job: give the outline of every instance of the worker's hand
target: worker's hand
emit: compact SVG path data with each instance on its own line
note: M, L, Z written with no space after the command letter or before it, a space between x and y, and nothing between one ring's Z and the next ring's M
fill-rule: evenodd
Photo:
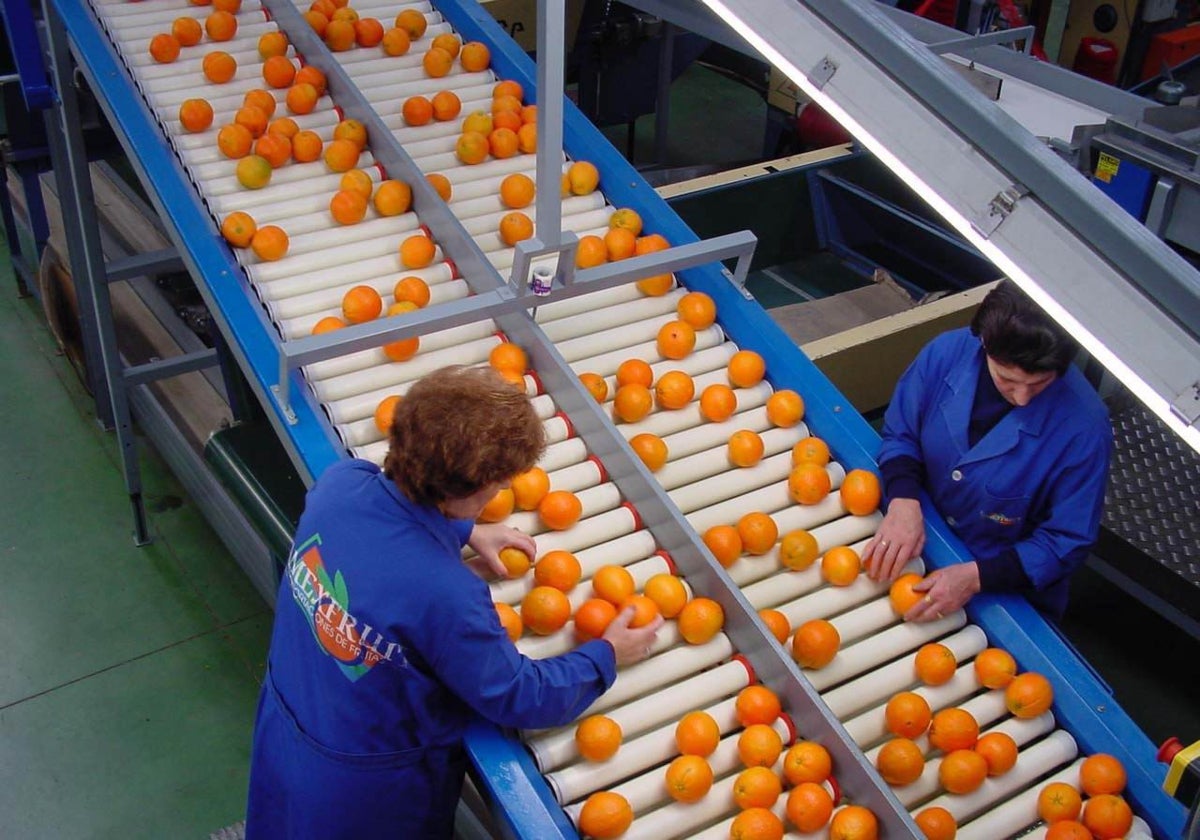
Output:
M913 499L897 498L889 503L887 512L873 538L867 543L862 556L864 566L870 578L875 581L893 581L899 576L909 560L919 555L925 544L925 528L919 501Z
M531 558L536 557L536 545L533 539L517 530L500 524L476 523L468 540L468 544L477 554L465 562L477 574L483 577L505 576L506 570L499 558L499 551L510 546L525 552Z
M904 619L908 621L923 622L939 620L961 608L980 590L978 564L972 561L953 565L933 571L913 587L914 591L925 593L925 597L905 613Z
M634 607L626 607L612 620L602 638L610 643L614 650L617 666L621 667L637 663L647 657L656 638L657 632L664 622L662 616L658 615L647 625L637 628L630 628L629 625L634 615Z

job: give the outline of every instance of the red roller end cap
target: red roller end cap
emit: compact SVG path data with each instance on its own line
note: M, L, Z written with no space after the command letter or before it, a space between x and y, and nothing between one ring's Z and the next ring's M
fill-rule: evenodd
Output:
M594 455L589 455L586 460L594 464L599 472L599 478L602 483L608 481L608 475L606 470L600 459Z
M458 279L460 275L455 264L451 259L447 258L444 261L450 270L452 279Z
M555 414L554 416L561 419L565 425L567 430L567 437L571 438L575 437L575 432L572 424L567 415L560 411Z
M790 745L796 740L796 729L792 720L787 713L781 712L780 718L784 723L789 733L788 738L785 744Z
M636 508L630 502L625 502L621 506L629 510L633 517L634 523L634 530L641 530L643 526L642 520Z
M756 674L752 665L742 654L735 654L732 658L733 661L737 661L745 667L748 677L748 685L754 685L757 681Z
M655 552L655 555L663 558L667 565L670 574L677 575L678 573L676 565L673 559L667 551L661 549Z

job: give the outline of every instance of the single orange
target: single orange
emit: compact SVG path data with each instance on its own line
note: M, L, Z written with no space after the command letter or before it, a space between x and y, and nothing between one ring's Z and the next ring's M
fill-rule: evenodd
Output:
M434 241L422 234L415 234L403 239L399 250L401 265L407 269L418 269L430 266L436 254L436 247Z
M461 43L458 37L451 33L441 33L433 38L430 46L442 49L449 53L453 57L457 57L461 47Z
M322 13L311 9L303 13L304 19L318 36L323 36L329 22L328 17Z
M532 632L539 635L547 635L561 629L570 617L571 611L567 596L559 590L548 586L536 586L527 593L521 604L521 615L524 625Z
M405 182L393 179L389 179L381 182L376 189L372 201L373 206L380 216L389 217L401 215L409 211L412 201L412 190Z
M399 28L392 28L385 33L381 42L381 48L385 54L392 57L401 56L407 54L411 46L411 39L407 31Z
M272 171L272 167L269 161L257 154L250 154L240 159L235 169L235 174L238 181L242 186L248 189L261 189L269 183Z
M773 690L763 685L751 685L739 692L735 701L735 715L742 726L748 726L754 724L772 725L782 712L780 700Z
M534 466L528 470L517 475L511 480L511 487L517 507L522 510L535 510L540 502L550 490L550 479L545 470L538 466Z
M587 161L575 161L569 167L566 174L572 194L580 196L587 195L595 191L599 184L600 177L599 172L595 165Z
M819 546L817 541L809 531L801 529L797 529L785 534L780 543L780 562L787 568L794 571L802 571L810 567L815 561L819 555Z
M426 179L444 202L450 202L452 195L452 186L448 178L439 172L426 175Z
M782 783L780 777L767 767L757 766L745 769L735 778L733 786L733 796L735 804L741 809L756 808L771 808L782 793Z
M914 739L926 732L932 719L932 711L928 702L922 695L909 691L897 693L890 698L885 708L885 718L887 730L898 737Z
M953 677L957 667L957 661L952 651L947 647L939 643L929 643L922 646L917 652L914 659L914 670L917 678L927 685L935 686L944 684Z
M265 133L269 119L269 115L256 106L244 106L235 112L234 123L245 126L250 132L252 137L256 138Z
M680 755L669 764L665 774L665 785L668 795L676 801L687 803L697 802L705 796L711 788L713 781L713 771L705 758L695 755Z
M606 253L607 261L618 261L634 255L635 237L629 231L622 229L610 229L604 235L602 240Z
M358 223L364 218L367 210L368 202L360 192L343 189L336 192L329 202L329 210L335 221L342 225L349 225Z
M826 551L822 558L821 566L822 576L827 582L834 586L849 586L857 579L861 568L861 561L856 551L848 546L836 546Z
M254 145L254 153L268 161L272 169L277 169L286 164L291 157L292 144L290 139L281 134L272 134L268 132L257 139Z
M323 158L329 170L338 173L345 172L356 167L361 153L360 146L349 140L342 139L331 141L324 149Z
M727 371L730 383L736 387L748 388L758 384L763 378L765 374L765 363L761 355L753 351L745 350L740 350L732 356L727 366Z
M574 493L564 490L556 490L548 493L539 504L538 511L541 522L549 529L559 531L568 529L576 523L582 514L582 505Z
M678 360L683 358L692 352L696 343L696 334L694 329L684 321L673 321L661 326L656 339L657 349L660 355L667 359Z
M575 260L576 268L583 269L595 267L606 263L608 259L607 247L600 237L591 234L580 237L577 244Z
M752 555L763 555L773 548L778 537L778 528L771 516L762 512L749 512L739 518L736 527L745 552Z
M897 578L889 588L889 601L894 612L898 615L903 615L924 598L924 593L915 591L913 587L924 579L921 575L914 573L907 573Z
M717 602L700 596L689 601L678 614L677 625L679 633L689 644L700 645L712 639L723 628L724 618L723 608Z
M764 445L760 436L752 430L743 429L734 432L730 437L727 444L727 453L729 461L736 466L745 468L755 466L761 459L764 452Z
M518 242L532 237L534 232L532 220L524 213L520 211L514 211L506 214L501 218L498 231L501 239L506 245L513 246Z
M382 42L385 32L383 26L376 18L362 18L354 22L355 40L359 47L369 48L377 46Z
M655 396L657 405L662 409L669 410L676 410L684 408L694 396L695 388L692 378L685 372L678 370L672 370L663 374L655 384Z
M341 120L335 127L333 134L333 141L347 140L358 146L360 150L367 146L368 138L367 129L361 121L354 119L349 118Z
M534 567L534 580L536 585L550 586L565 592L570 592L577 584L581 576L581 566L576 557L568 551L560 550L552 550L541 557Z
M177 18L173 21L171 33L180 46L193 46L199 43L203 36L203 28L195 18L185 16Z
M212 107L205 99L189 99L180 104L179 119L181 124L186 131L194 133L204 131L212 125L214 114Z
M1083 823L1075 820L1063 820L1050 825L1045 835L1045 840L1094 840L1094 835Z
M792 789L789 793L786 804L786 814L788 819L800 832L807 833L816 832L827 824L833 812L833 799L822 785L809 782L803 782Z
M580 755L586 760L595 762L604 761L616 754L622 742L623 736L622 729L618 723L610 718L602 715L592 715L580 722L575 731L575 742Z
M720 728L711 715L702 711L693 711L683 715L675 729L675 740L677 748L681 754L705 757L711 754L718 747L720 736Z
M632 822L634 815L628 801L618 793L602 791L590 795L581 809L578 820L578 828L581 834L599 840L611 840L624 834Z
M923 809L914 816L914 821L921 830L926 840L954 840L957 834L957 823L954 817L947 809L937 806L932 806Z
M737 411L737 398L735 392L725 384L715 383L707 386L701 394L700 401L700 411L703 417L712 422L722 422L728 419Z
M319 96L314 86L306 82L292 83L288 89L285 99L286 106L291 113L301 115L310 113L315 109Z
M716 318L716 306L711 297L702 292L689 292L681 298L677 304L677 312L681 320L685 321L697 330L705 329L713 324ZM621 227L615 230L623 230Z
M651 472L656 472L664 466L669 456L667 444L658 436L648 433L641 433L630 439L629 444L639 458Z
M422 65L427 75L432 78L443 78L449 74L453 65L453 58L446 50L436 47L432 47L423 55Z
M1049 681L1041 674L1034 672L1026 672L1015 677L1005 690L1006 707L1013 715L1022 719L1034 718L1049 710L1053 702L1053 689Z
M816 464L805 462L794 467L789 474L788 487L791 497L796 503L804 505L812 505L821 502L829 493L832 485L831 480L825 468Z
M204 28L209 38L213 41L221 42L231 40L237 33L237 18L231 13L222 10L218 10L211 13L205 21Z
M663 617L668 619L676 617L686 604L688 600L687 590L682 581L674 575L665 572L653 575L644 583L643 594L655 603Z
M605 565L596 571L592 578L591 583L594 594L618 607L622 607L634 594L635 590L634 579L628 570L621 566L615 565Z
M617 607L608 601L600 598L593 598L584 602L575 613L574 620L575 636L581 641L586 641L602 637L608 626L617 614Z
M767 400L765 406L768 419L777 427L789 428L799 423L804 414L804 402L798 393L789 389L775 391Z
M1121 761L1110 754L1097 753L1087 757L1080 767L1080 788L1089 796L1096 796L1106 794L1119 794L1124 790L1127 780L1127 774Z
M494 602L498 618L510 641L514 642L518 641L523 633L523 623L518 612L506 603Z
M831 456L828 446L819 438L810 436L796 443L792 450L792 465L796 466L802 463L813 463L823 467L828 463Z
M876 767L884 780L893 787L902 787L910 784L920 778L925 766L924 756L919 746L909 738L894 738L883 745L876 757Z
M983 783L987 776L987 764L983 756L970 749L956 749L944 756L938 770L939 781L944 789L951 793L961 795L973 792Z
M537 146L537 126L533 123L525 123L517 130L518 144L518 149L523 154L532 154L536 152Z
M641 235L643 227L643 223L639 214L634 210L630 208L619 208L610 216L608 224L611 229L620 228L628 230L636 237Z
M411 39L416 40L422 37L426 30L428 22L424 14L414 9L403 9L395 19L395 26L406 31Z
M282 117L274 119L270 122L267 128L267 134L278 134L287 138L293 141L300 131L299 125L290 117Z
M463 69L469 72L480 72L487 69L490 63L490 51L482 42L465 42L460 51L458 57Z
M791 625L785 614L778 610L765 608L758 611L759 617L780 644L785 643L791 635Z
M659 614L657 605L653 600L642 594L632 595L622 606L622 610L630 607L634 608L634 614L630 621L629 626L634 628L646 626L654 620Z
M265 261L272 261L281 259L286 255L289 245L289 238L283 229L275 225L267 225L258 228L251 241L251 248L258 258Z
M618 388L614 396L613 405L614 416L627 423L637 422L649 414L653 405L653 397L650 391L646 386L639 384L628 384Z
M778 759L782 751L783 744L780 735L770 726L762 724L752 724L744 729L737 741L738 756L746 767L771 767Z
M521 209L530 205L535 198L536 190L534 181L526 175L519 173L513 173L503 179L500 186L500 198L504 206L510 209Z
M274 55L265 60L261 71L263 79L270 87L278 89L288 88L293 84L296 73L296 69L290 60L284 55Z
M202 61L202 72L207 79L215 84L223 84L228 82L236 76L237 62L229 53L222 51L213 51L206 54Z
M618 388L628 384L639 384L648 389L653 383L653 372L649 364L640 359L629 359L624 361L619 365L615 376Z
M813 619L807 621L798 628L793 636L792 645L792 657L800 666L816 670L825 667L835 658L841 642L840 634L832 623L824 619Z
M497 127L487 137L489 150L492 156L498 159L504 159L514 157L519 151L519 144L517 135L515 131L506 127Z
M979 725L971 713L961 708L953 707L939 710L932 717L928 733L929 745L946 753L958 750L971 750L977 742L979 733Z
M180 54L181 44L173 34L159 33L152 37L148 49L149 53L157 63L170 63L175 61Z
M606 400L608 392L608 387L604 377L592 372L579 373L579 380L598 403L602 403Z
M401 113L406 124L410 126L421 126L430 123L433 118L433 105L425 96L415 95L406 99L402 105Z
M241 211L232 212L222 221L221 228L222 235L233 247L244 248L249 246L257 229L255 221L249 214Z
M324 95L327 88L327 80L323 72L315 66L308 64L297 71L294 80L294 84L308 84L312 86L317 93L318 97Z
M514 80L502 80L495 85L492 90L493 98L504 96L514 96L519 102L524 100L524 92L520 83Z
M380 401L374 413L374 421L377 428L384 437L389 435L394 419L395 411L401 400L400 395L389 395ZM331 320L336 322L337 326L330 329L338 329L347 325L340 319L331 316L322 320L318 325ZM318 334L315 327L314 334Z
M512 342L504 341L493 347L489 354L489 364L498 371L510 371L515 373L522 374L528 369L528 357L523 348Z
M1005 732L996 731L981 735L973 749L983 757L987 765L987 775L992 776L999 776L1005 774L1014 767L1018 759L1018 747L1014 739Z
M833 816L830 822L829 835L831 840L878 840L878 821L873 812L863 806L849 805L838 810Z
M286 34L280 31L276 30L262 34L257 43L257 47L260 57L265 61L271 57L285 55L289 44Z
M973 666L977 681L981 686L992 689L1005 688L1016 677L1017 663L1010 653L1000 648L993 648L982 650L975 658Z
M364 323L379 317L383 309L383 303L380 295L373 287L365 285L357 285L345 293L342 303L342 309L343 317L352 324Z
M512 546L501 549L497 556L505 568L505 576L509 579L516 579L522 577L528 572L532 565L530 557L523 551ZM538 585L543 585L540 581Z
M847 473L839 490L842 502L850 513L859 516L864 516L872 513L878 509L882 497L879 479L874 473L863 469L853 469Z
M354 23L343 18L338 18L335 11L335 17L328 22L323 34L323 39L330 50L336 52L348 50L355 46L356 38Z
M1062 782L1054 782L1044 786L1040 791L1038 796L1037 809L1039 817L1050 824L1066 820L1077 820L1082 810L1082 798L1080 792L1072 785Z
M477 518L480 522L491 523L500 522L506 518L512 513L514 505L513 495L510 489L505 488L498 491L484 507Z
M374 186L374 182L366 172L360 169L352 169L344 172L339 180L339 189L351 191L360 195L365 199L370 199Z
M801 740L793 744L786 753L783 764L783 773L789 784L796 785L807 783L821 784L829 778L832 772L832 758L826 748L815 741Z
M709 527L704 533L702 539L719 563L727 568L737 561L741 555L743 548L741 537L736 527L728 525L717 525Z
M784 829L781 819L770 809L756 807L741 811L734 819L730 826L729 835L732 840L782 840Z

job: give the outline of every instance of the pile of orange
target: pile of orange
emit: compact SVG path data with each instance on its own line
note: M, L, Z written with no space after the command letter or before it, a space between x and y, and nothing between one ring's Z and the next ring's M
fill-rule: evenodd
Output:
M1093 754L1080 765L1078 786L1062 781L1049 783L1040 790L1038 801L1038 815L1050 826L1046 836L1051 840L1081 840L1086 837L1106 839L1124 837L1132 825L1133 815L1129 805L1121 795L1126 784L1126 772L1120 760L1108 754Z

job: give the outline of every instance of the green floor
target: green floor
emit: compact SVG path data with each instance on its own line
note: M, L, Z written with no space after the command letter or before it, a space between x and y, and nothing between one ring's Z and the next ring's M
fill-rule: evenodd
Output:
M202 837L242 818L253 718L272 614L158 457L143 444L139 449L153 545L136 548L114 437L97 427L92 402L47 331L36 299L18 299L6 250L0 244L0 424L5 429L0 454L8 476L0 486L0 562L7 596L0 618L0 635L5 639L0 679L0 798L4 838Z

